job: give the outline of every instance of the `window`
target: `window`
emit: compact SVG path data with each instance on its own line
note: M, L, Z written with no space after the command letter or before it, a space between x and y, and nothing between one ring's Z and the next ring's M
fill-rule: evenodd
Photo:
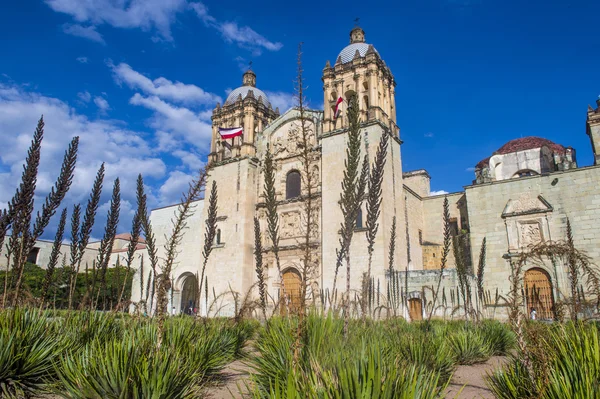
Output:
M286 199L290 199L295 198L300 196L301 192L301 176L299 172L295 170L288 172L286 180Z
M515 174L513 177L523 177L534 176L538 174L538 173L532 170L521 170L516 173Z
M450 218L450 233L453 237L458 235L459 233L459 231L458 222L456 218Z
M221 240L221 230L219 229L217 229L216 234L216 245L220 245L222 243Z
M418 232L419 244L421 245L423 244L422 231L423 230L419 230Z
M363 217L362 210L360 207L358 210L356 221L356 228L358 229L362 229L363 227Z
M36 264L37 264L37 260L40 249L36 247L34 247L29 253L26 261L29 263Z

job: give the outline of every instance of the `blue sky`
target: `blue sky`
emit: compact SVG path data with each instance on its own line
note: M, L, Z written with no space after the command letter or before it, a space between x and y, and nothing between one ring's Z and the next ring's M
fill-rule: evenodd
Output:
M3 6L0 15L0 141L0 208L9 200L18 181L28 142L40 113L45 115L47 130L39 186L41 195L50 188L70 136L81 135L81 154L75 184L65 204L84 201L99 163L105 160L109 181L120 175L123 181L123 221L120 230L127 230L134 203L133 182L138 171L145 175L152 207L175 202L193 174L205 160L209 144L210 110L241 82L241 70L252 60L259 87L268 93L273 104L285 108L291 105L297 44L304 42L304 65L308 100L313 107L323 107L321 73L327 59L333 62L346 43L355 18L359 17L368 42L375 46L395 76L398 123L401 129L403 170L427 169L432 177L432 190L459 191L473 179L472 167L510 139L535 134L576 148L580 166L592 163L590 144L585 132L585 111L600 93L600 54L598 50L600 1L413 0L396 2L272 2L168 0L26 0Z

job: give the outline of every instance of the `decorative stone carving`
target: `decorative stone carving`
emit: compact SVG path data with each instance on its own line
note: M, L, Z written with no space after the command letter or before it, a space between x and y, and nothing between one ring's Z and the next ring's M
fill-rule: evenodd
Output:
M511 199L508 201L502 214L503 218L526 214L552 212L553 208L541 195L534 197L528 192L524 193L516 199Z
M533 246L542 242L543 238L541 227L538 221L530 222L529 221L520 223L520 232L519 239L521 248L527 248Z
M536 198L532 198L531 193L526 193L522 195L521 194L520 198L515 201L513 207L513 212L518 213L526 212L527 211L539 209L539 200Z
M314 165L311 170L311 180L313 187L315 187L319 184L320 176L319 170L318 166Z
M281 214L281 238L285 239L299 236L299 227L301 222L300 217L300 213L296 211L291 211L289 212L285 212Z
M278 155L282 152L286 151L286 149L283 141L281 135L273 140L273 155L277 156Z

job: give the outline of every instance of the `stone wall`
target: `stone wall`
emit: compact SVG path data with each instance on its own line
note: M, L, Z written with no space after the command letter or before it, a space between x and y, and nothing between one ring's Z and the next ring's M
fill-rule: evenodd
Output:
M404 185L408 187L413 191L420 197L428 197L430 194L430 176L426 170L421 169L419 170L411 171L403 173L403 181Z
M586 251L595 264L600 264L600 231L598 227L600 219L600 167L587 167L567 171L466 187L470 226L473 261L477 263L483 237L487 240L486 274L485 283L486 289L494 291L497 287L502 294L508 292L509 284L510 266L504 255L520 252L524 246L534 244L538 240L552 241L566 240L566 217L570 219L576 248L580 250ZM550 264L541 265L558 283L553 287L563 291L567 283L563 265L558 265L556 273Z

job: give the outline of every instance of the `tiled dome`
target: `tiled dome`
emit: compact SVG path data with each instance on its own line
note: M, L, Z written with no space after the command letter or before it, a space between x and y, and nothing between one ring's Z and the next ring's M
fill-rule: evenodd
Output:
M495 155L502 155L520 151L524 151L532 149L540 148L543 146L550 148L554 153L563 154L565 153L565 147L550 140L540 137L530 136L511 140L505 144L492 154ZM484 167L489 161L491 157L487 157L479 162L476 166L478 168Z
M339 54L338 56L343 64L352 61L355 55L357 50L358 50L360 56L365 57L370 45L366 43L352 43L344 48ZM379 55L379 53L374 49L375 53Z
M252 90L254 98L261 101L264 106L268 107L271 105L265 93L259 89L255 87L249 86L241 86L232 91L228 96L224 104L224 105L228 105L233 104L237 101L239 95L242 95L242 100L246 98L251 90Z

